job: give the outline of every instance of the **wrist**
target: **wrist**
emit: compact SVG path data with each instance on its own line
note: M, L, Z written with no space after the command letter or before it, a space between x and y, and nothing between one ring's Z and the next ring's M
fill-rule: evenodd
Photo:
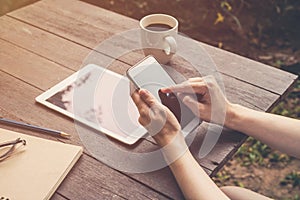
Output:
M160 147L166 146L167 145L173 141L175 137L182 135L180 131L177 131L173 132L171 131L167 133L160 133L156 135L153 136L154 139ZM184 139L183 140L184 142Z
M162 146L161 150L168 165L169 165L174 162L180 158L185 154L188 149L188 147L185 141L185 139L181 133L182 132L178 132L178 134L173 137L171 141L169 141L169 143L164 146Z
M228 128L235 130L237 130L239 126L239 122L241 119L242 114L244 107L240 105L236 104L229 104L227 109L225 122L225 126Z

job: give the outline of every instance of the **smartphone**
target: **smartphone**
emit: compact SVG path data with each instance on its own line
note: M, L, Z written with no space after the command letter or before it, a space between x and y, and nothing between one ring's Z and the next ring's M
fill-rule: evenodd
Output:
M127 76L131 82L135 85L136 88L140 89L142 88L147 90L159 101L170 109L176 117L180 124L182 128L184 135L186 135L195 129L200 123L199 118L195 116L191 110L186 106L177 98L176 94L171 93L165 94L159 91L161 88L176 85L175 81L174 81L164 69L156 60L153 56L148 56L142 60L132 67L127 70Z

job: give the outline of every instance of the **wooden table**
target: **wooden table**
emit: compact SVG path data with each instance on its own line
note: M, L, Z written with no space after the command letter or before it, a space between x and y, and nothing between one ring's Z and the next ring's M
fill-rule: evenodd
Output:
M138 21L76 0L44 0L0 17L0 86L2 93L0 100L0 110L1 116L67 132L72 134L71 140L63 140L50 136L29 131L21 131L29 134L73 144L81 145L81 141L76 133L73 120L35 103L35 97L73 73L80 68L83 60L96 45L110 36L123 31L138 27ZM154 172L141 174L129 174L117 171L98 161L86 151L52 197L54 199L147 199L182 199L183 197L169 169L165 168ZM201 44L212 57L224 81L226 93L230 101L261 111L270 111L287 92L291 88L297 77L294 75L207 45ZM219 141L211 153L203 159L198 161L211 177L222 167L244 141L247 136L225 129ZM139 53L119 59L115 62L119 68L114 68L120 73L124 72L128 67L141 58ZM141 151L155 145L149 141L143 138L138 144L128 148L133 151ZM196 131L199 136L194 143L200 144L208 125L204 123ZM188 66L175 59L174 66L179 65L184 70L189 70ZM110 55L105 55L100 52L99 56L105 57ZM196 147L191 146L192 151L197 151ZM22 130L5 127L14 130Z

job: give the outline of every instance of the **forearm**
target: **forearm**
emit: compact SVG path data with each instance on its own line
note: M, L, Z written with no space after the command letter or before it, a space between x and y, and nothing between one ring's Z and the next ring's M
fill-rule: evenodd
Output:
M210 178L206 173L196 161L191 154L188 149L183 155L183 156L178 159L170 165L170 167L186 199L212 199L216 200L221 199L229 199L217 186Z
M242 132L259 140L263 142L273 148L279 150L288 154L300 158L300 123L298 120L272 114L255 111L244 107L239 105L231 105L228 114L226 118L225 126L232 129Z

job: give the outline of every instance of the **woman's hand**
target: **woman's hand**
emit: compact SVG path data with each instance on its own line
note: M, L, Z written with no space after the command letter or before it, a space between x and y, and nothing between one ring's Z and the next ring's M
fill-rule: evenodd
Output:
M230 109L231 105L222 92L215 79L213 76L207 76L205 77L200 77L192 78L182 83L172 87L166 88L161 89L162 92L167 93L171 92L176 93L189 108L193 111L196 116L205 121L212 122L218 124L226 124L225 118L228 113Z
M137 107L140 114L139 123L145 127L149 133L155 140L160 146L164 146L171 142L174 137L178 134L181 134L180 130L181 130L180 124L178 122L176 118L170 110L166 107L157 101L151 93L143 89L139 89L141 90L133 92L132 98Z

